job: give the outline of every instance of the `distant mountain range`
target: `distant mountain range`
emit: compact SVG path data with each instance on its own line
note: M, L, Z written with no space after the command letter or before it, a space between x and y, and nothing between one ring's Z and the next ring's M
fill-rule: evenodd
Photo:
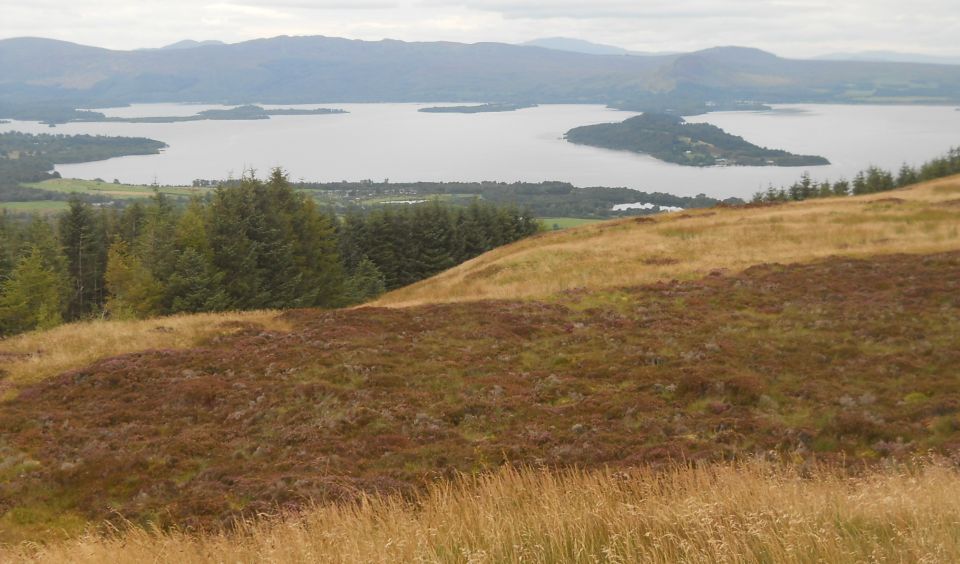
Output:
M815 57L812 60L849 61L892 62L931 64L947 64L960 65L960 56L940 56L889 51L862 51L860 52L845 52L831 53ZM616 46L596 43L580 39L561 37L541 38L522 43L522 45L539 47L557 50L590 54L609 55L625 55L644 56L677 54L672 51L652 52L635 51Z
M212 40L199 41L191 40L183 40L160 48L165 50L180 49L189 49L206 46L215 45L222 45L226 44L220 41Z
M938 56L919 54L884 51L862 51L864 52L842 53L833 53L816 57L819 60L873 61L876 62L893 62L914 63L933 64L960 65L960 56Z
M407 42L388 40L372 42L324 37L280 37L229 44L210 42L182 42L163 49L117 51L40 38L0 39L0 117L34 118L62 111L66 121L72 108L109 106L138 102L255 103L388 102L602 103L622 108L670 110L690 114L749 100L767 102L903 102L960 103L960 66L849 61L808 61L785 59L753 48L719 47L691 53L638 56L581 53L548 48L497 43Z
M521 44L525 46L531 46L564 51L598 55L628 55L641 56L664 55L676 54L676 52L648 52L634 51L611 45L601 44L579 39L560 37L553 37L551 38L542 38L529 41Z

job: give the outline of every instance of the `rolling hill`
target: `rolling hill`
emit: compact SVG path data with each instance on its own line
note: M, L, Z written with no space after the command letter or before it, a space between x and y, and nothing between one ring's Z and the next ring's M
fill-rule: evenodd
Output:
M57 110L141 102L271 103L448 101L603 103L634 108L668 103L730 103L746 100L773 102L859 102L870 101L943 103L960 101L960 67L928 64L834 61L806 61L785 59L754 49L722 47L692 53L643 56L598 55L496 43L412 43L389 40L370 42L323 37L281 37L230 44L199 44L187 49L116 51L39 38L0 39L0 117L32 117Z
M298 510L315 503L346 503L373 492L416 497L442 480L513 466L546 468L666 468L680 460L713 464L759 456L811 464L842 460L850 468L909 460L919 452L954 453L960 444L960 399L953 384L960 330L960 176L883 194L751 207L724 208L608 222L537 236L489 253L431 279L387 295L369 307L331 311L314 310L79 324L2 341L4 403L0 412L0 528L5 542L77 533L88 523L121 516L134 522L189 527L228 525L235 518Z

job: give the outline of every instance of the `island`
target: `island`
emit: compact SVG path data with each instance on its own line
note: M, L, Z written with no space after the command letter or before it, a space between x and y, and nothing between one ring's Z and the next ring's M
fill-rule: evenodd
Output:
M537 107L537 104L505 103L488 103L488 104L464 106L448 106L428 107L419 109L418 112L429 113L457 113L464 114L485 113L508 112Z
M566 139L572 143L610 149L643 153L664 161L687 166L817 166L831 164L825 157L810 155L797 155L784 151L757 146L714 125L702 123L688 123L680 116L649 113L627 119L621 123L600 124L578 127L567 132Z
M215 109L205 110L191 116L156 116L134 117L109 117L100 112L81 110L75 111L68 119L45 122L50 124L59 123L109 122L114 123L171 123L213 120L259 120L268 119L272 116L292 116L346 114L346 110L325 108L306 109L292 108L268 109L255 105L244 105L226 109Z

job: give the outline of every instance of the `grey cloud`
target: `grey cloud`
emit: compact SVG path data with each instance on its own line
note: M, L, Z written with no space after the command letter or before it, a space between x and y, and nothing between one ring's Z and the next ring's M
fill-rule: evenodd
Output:
M257 0L234 0L230 3L255 6L267 6L276 9L319 10L388 10L398 8L400 3L394 1L372 0L355 0L351 1L343 0L322 1L310 0L280 0L267 3Z
M5 1L0 18L0 38L27 35L50 37L92 45L124 49L165 45L185 38L236 41L279 35L326 35L372 40L387 38L415 41L445 40L471 42L487 41L520 42L544 36L568 36L645 51L690 50L725 44L753 45L786 56L810 56L834 51L888 50L950 55L960 52L960 18L954 0L843 0L674 0L670 2L640 0L275 0L33 0L26 2Z
M494 0L422 0L421 5L432 7L456 6L468 9L498 13L509 18L550 19L562 18L593 19L613 18L654 19L753 18L779 15L783 17L785 8L798 12L811 13L824 8L822 2L806 2L802 4L779 2L731 1L677 0L670 2L651 2L620 0L601 0L590 2L567 0L548 1L544 0L520 1Z

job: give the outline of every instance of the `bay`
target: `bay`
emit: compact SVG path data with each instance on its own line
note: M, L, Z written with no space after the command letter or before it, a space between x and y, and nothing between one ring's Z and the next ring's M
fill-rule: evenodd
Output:
M736 196L747 198L760 189L792 183L806 170L816 179L849 178L870 164L896 170L903 163L918 164L960 144L960 112L945 106L916 106L782 105L769 112L721 112L691 117L687 121L712 123L755 144L797 153L823 155L833 163L829 166L801 168L765 167L727 167L691 168L662 162L644 155L573 145L563 139L564 132L576 126L620 121L637 114L612 110L598 105L548 105L511 112L467 114L430 114L416 111L429 104L320 104L266 107L333 107L351 112L339 115L275 116L268 120L240 121L201 121L160 124L74 123L51 128L31 121L0 124L0 129L45 133L138 136L162 140L170 146L161 155L135 156L56 167L63 176L143 184L188 184L195 179L220 179L239 176L251 168L263 177L271 167L284 167L294 180L321 181L357 180L426 181L566 181L578 186L619 186L684 195ZM114 117L189 115L221 105L143 104L100 111Z

